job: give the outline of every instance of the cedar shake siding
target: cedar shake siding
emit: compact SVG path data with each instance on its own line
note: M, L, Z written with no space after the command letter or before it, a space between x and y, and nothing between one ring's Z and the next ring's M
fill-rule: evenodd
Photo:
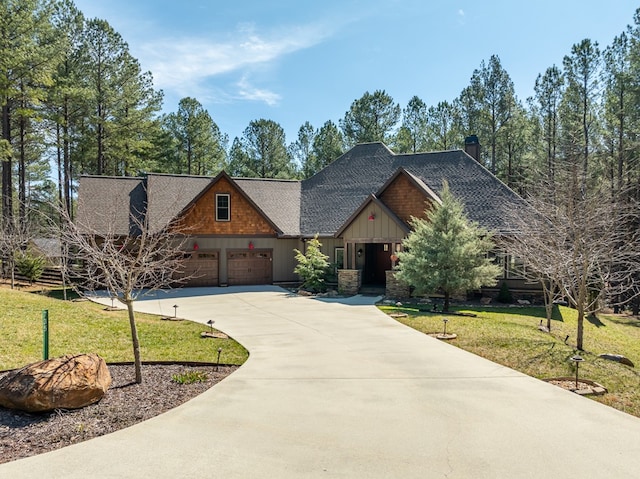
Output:
M228 236L240 235L249 236L276 236L276 231L228 178L222 177L199 197L192 206L188 208L182 223L190 235L205 235ZM217 221L216 216L216 194L229 195L230 221Z
M421 218L425 218L425 211L431 204L431 200L405 175L398 175L392 183L384 190L380 196L380 200L391 210L405 223L409 225L412 217Z

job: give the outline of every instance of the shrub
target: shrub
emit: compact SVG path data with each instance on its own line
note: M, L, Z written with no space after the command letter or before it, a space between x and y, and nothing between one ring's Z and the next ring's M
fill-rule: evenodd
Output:
M499 293L497 297L497 301L501 303L509 303L513 302L513 297L511 292L506 282L502 281Z
M317 233L314 238L307 242L306 255L296 249L296 261L299 263L293 271L300 276L303 281L303 288L312 292L322 292L326 290L326 277L329 267L328 256L323 254L320 249L322 245L318 239Z
M46 264L46 259L41 256L32 254L32 253L28 251L26 252L20 252L16 254L15 263L19 273L26 277L32 285L34 281L40 278L43 272Z
M208 378L207 372L199 371L190 371L172 375L172 381L179 384L192 384L198 382L205 382Z

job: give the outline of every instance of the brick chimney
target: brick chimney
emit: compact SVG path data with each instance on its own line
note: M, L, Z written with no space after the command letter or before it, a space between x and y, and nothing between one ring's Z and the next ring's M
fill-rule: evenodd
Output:
M471 135L465 138L465 142L464 149L466 153L472 157L477 161L481 160L480 159L480 145L477 135Z

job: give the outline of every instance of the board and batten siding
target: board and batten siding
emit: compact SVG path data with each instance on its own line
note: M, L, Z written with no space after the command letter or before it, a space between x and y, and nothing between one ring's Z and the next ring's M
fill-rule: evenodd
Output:
M360 213L343 232L342 236L346 241L361 240L365 242L386 241L400 240L405 237L406 233L402 227L376 204L372 203ZM374 220L369 220L370 215L374 216Z

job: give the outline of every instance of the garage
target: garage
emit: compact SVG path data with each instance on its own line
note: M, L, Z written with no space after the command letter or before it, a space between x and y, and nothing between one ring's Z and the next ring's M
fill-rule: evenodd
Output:
M228 285L245 285L270 284L273 282L272 275L272 250L235 250L227 252L227 259L228 281Z
M219 251L193 251L184 263L184 276L189 277L186 286L219 286Z

